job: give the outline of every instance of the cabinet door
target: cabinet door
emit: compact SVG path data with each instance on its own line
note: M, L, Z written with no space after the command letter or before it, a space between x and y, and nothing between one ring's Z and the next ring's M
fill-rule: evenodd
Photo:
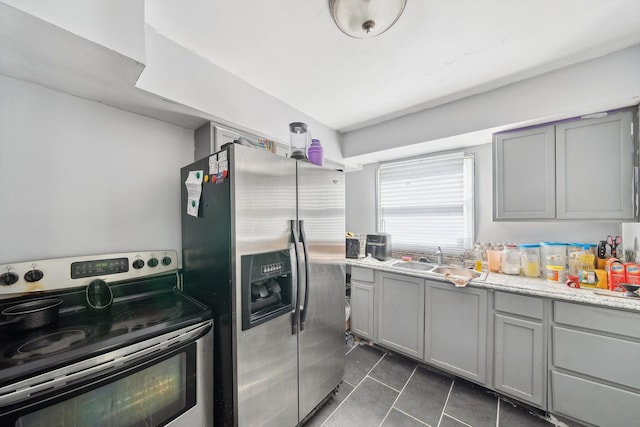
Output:
M457 288L450 284L442 284L428 281L426 286L425 309L425 361L442 368L462 377L468 378L479 383L485 383L486 379L487 302L487 291L482 289L464 288Z
M377 340L380 344L411 356L422 359L424 352L424 300L425 284L423 279L405 276L389 274L379 274L378 293Z
M543 324L496 314L495 319L494 385L496 389L533 404L538 407L542 407L543 403L544 377L543 361L544 357L543 334Z
M550 219L555 218L555 151L554 126L547 126L537 128L494 135L493 150L494 220L520 219Z
M557 195L557 215L559 219L634 219L634 147L632 135L632 113L628 111L599 118L573 121L556 125Z
M351 331L358 336L372 340L374 340L374 285L356 282L352 278L351 287Z

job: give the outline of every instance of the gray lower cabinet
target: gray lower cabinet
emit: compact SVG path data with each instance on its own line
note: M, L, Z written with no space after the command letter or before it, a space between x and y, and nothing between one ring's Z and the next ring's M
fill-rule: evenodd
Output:
M500 292L495 292L494 334L494 385L495 389L540 408L546 409L545 392L546 381L544 317L543 299Z
M375 340L375 316L376 312L375 301L375 279L374 270L363 268L353 267L351 278L351 332L363 338L371 340Z
M378 276L377 287L378 312L377 319L377 342L384 346L413 357L422 359L424 354L424 304L425 280L414 277L381 272Z
M466 288L458 288L450 284L426 281L425 310L425 361L449 371L461 377L467 378L481 384L486 383L487 331L487 291L482 289Z
M601 426L640 426L640 374L637 367L640 356L640 314L636 313L555 301L552 331L552 347L550 364L549 411L564 416L586 423Z

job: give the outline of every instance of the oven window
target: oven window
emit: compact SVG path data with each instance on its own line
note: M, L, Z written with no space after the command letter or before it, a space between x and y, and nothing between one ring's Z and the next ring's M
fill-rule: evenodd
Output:
M89 391L20 417L15 425L19 427L41 426L45 427L60 426L153 426L160 425L184 411L187 404L187 353L181 352L167 359L113 382L102 385Z

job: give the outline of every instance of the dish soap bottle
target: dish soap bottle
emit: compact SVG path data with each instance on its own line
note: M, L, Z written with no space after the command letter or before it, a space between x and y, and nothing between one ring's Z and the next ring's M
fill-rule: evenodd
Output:
M311 144L308 149L308 158L310 162L323 167L323 148L320 143L319 139L312 139Z

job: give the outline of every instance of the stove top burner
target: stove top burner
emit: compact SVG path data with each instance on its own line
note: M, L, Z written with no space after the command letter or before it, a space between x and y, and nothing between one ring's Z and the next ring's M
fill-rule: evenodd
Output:
M207 308L175 289L175 275L170 275L113 286L115 298L109 312L97 312L86 309L84 289L61 293L55 296L63 300L57 322L37 329L16 333L5 327L0 327L0 376L7 381L33 372L46 370L50 367L73 362L117 348L141 341L165 333L170 330L212 318ZM15 304L16 300L3 303L0 299L0 308L5 305Z
M79 342L84 340L90 334L90 330L84 328L80 329L73 329L57 331L49 334L32 339L19 346L12 357L14 359L26 359L39 356L56 353L67 349Z
M122 329L132 331L143 329L164 322L179 318L183 311L182 302L179 301L173 304L161 303L141 303L137 305L134 310L128 310L114 317L112 329Z

